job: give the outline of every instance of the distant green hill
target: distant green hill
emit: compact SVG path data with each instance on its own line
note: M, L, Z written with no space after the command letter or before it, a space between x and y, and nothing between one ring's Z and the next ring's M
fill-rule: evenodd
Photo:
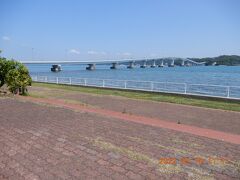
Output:
M206 65L212 65L215 61L216 63L216 65L220 65L235 66L240 65L240 56L234 55L224 55L220 56L211 58L188 58L190 59L198 62L202 62L205 61L206 63Z

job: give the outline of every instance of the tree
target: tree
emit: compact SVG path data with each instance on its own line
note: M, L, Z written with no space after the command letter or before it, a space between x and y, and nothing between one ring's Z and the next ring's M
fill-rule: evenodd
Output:
M15 69L11 69L7 74L6 78L7 84L9 88L9 89L12 93L16 93L25 94L26 92L27 86L31 85L31 79L29 75L28 69L22 64L21 63L17 63L17 65Z
M16 65L17 67L17 62L13 61L9 61L5 59L7 58L0 58L0 87L2 87L6 82L6 76L8 72L12 69L15 69Z
M18 62L14 61L10 60L12 61L7 60L4 58L0 58L0 87L1 87L5 84L6 84L11 92L14 93L26 94L27 86L31 85L32 80L31 79L28 69L22 64Z

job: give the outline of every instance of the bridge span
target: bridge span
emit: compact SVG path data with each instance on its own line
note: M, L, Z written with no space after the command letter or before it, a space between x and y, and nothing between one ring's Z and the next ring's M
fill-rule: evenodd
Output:
M128 68L131 69L137 66L141 68L151 67L151 68L168 66L169 67L174 67L175 65L184 66L190 66L203 65L206 63L204 62L197 62L187 58L178 58L171 57L167 58L149 59L133 59L113 60L92 61L20 61L21 63L26 64L52 64L52 66L51 70L54 71L61 71L61 64L66 64L87 65L86 70L92 70L96 69L96 65L111 65L109 69L117 69L118 65L124 65Z

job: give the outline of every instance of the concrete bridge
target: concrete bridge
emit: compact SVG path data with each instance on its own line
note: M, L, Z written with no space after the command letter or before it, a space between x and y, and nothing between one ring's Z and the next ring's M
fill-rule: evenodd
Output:
M51 70L54 71L54 67L56 71L61 69L61 65L64 64L86 65L86 70L94 70L96 69L96 65L110 65L110 69L117 69L119 64L120 65L126 65L127 68L131 69L137 66L141 66L139 67L142 68L151 67L151 68L168 66L169 67L174 67L176 61L181 62L177 65L184 66L203 65L206 63L204 62L198 62L191 60L187 58L174 58L172 57L168 58L148 59L134 59L114 60L92 61L20 61L21 63L26 64L52 64L52 66Z

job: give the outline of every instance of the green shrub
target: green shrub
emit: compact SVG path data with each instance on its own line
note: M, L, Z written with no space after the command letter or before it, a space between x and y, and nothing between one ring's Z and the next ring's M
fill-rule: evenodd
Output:
M27 86L31 85L32 80L31 79L28 69L22 64L19 62L17 62L12 60L8 60L5 58L1 58L0 56L0 87L2 87L5 83L8 87L9 91L10 91L15 94L19 94L18 93L23 95L26 94L27 88Z

